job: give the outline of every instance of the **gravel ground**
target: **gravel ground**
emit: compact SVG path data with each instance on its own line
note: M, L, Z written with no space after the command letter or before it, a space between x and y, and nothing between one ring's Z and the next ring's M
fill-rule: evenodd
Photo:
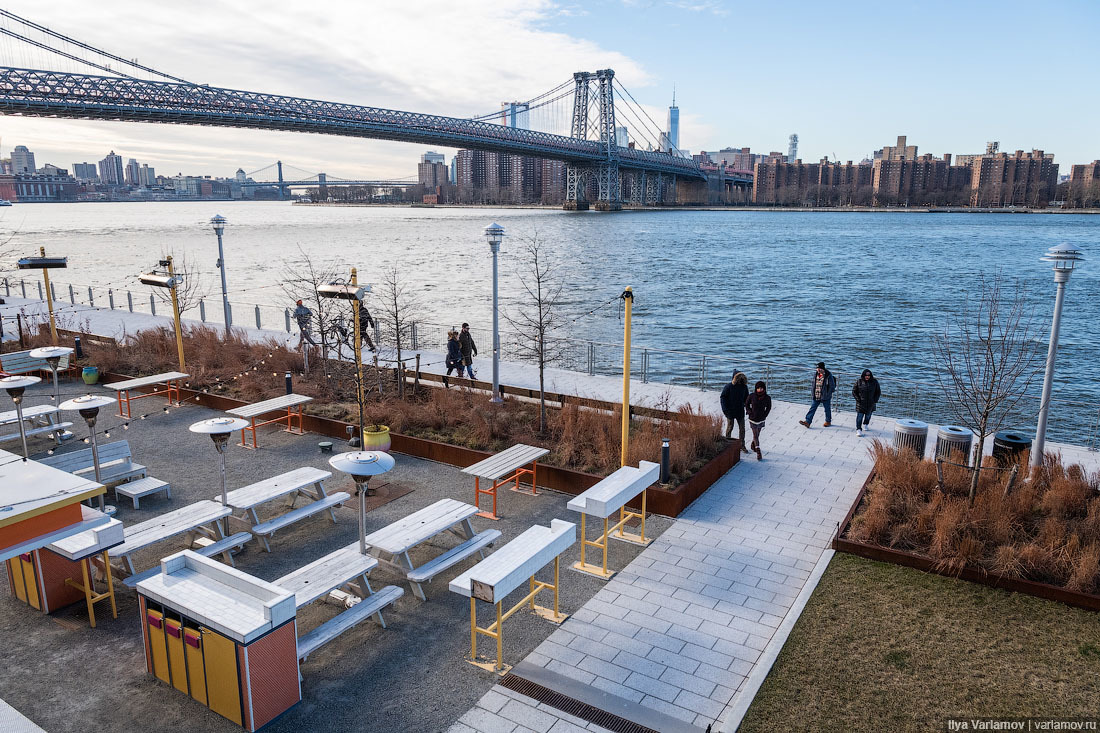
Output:
M494 685L496 677L463 661L469 650L468 600L447 590L447 582L475 562L471 558L426 585L427 602L418 601L400 577L380 567L371 573L374 588L398 583L407 592L387 615L387 630L366 621L317 651L302 666L302 701L264 730L444 731ZM0 643L4 650L5 674L0 675L0 697L51 733L108 729L115 731L233 731L241 729L146 673L135 593L117 586L119 618L112 620L105 604L97 605L97 629L89 629L83 603L46 617L6 593L0 594ZM191 404L164 414L159 396L134 403L134 414L151 413L147 420L135 420L129 430L113 429L100 442L129 439L135 460L147 466L151 475L172 483L172 498L146 497L136 512L126 498L116 503L119 519L129 525L220 493L219 464L209 438L188 432L187 425L219 413ZM255 541L238 557L238 568L269 581L356 540L357 522L354 506L338 508L335 526L323 512L276 534L270 555ZM397 467L378 481L413 490L367 514L368 533L447 496L472 502L472 480L453 467L396 454ZM302 466L328 467L315 435L297 436L261 428L259 451L234 448L228 455L228 476L231 489ZM553 517L574 521L579 517L566 509L567 495L542 489L537 497L502 490L499 501L500 522L474 518L475 529L498 528L507 542L533 524L547 525ZM557 627L522 611L505 623L505 661L518 662ZM563 557L561 608L571 614L599 590L603 582L565 569L580 556L577 544ZM337 613L336 607L318 602L298 613L299 628L306 631ZM614 541L609 551L609 568L624 568L642 548ZM181 549L182 544L166 544L134 559L140 570ZM350 479L338 474L326 483L326 490L354 493ZM27 405L47 403L50 391L43 386L28 390ZM655 538L671 524L669 519L653 516L646 529ZM100 428L116 428L121 421L106 407L100 416ZM63 399L87 391L77 382L62 382ZM455 543L438 537L439 546L422 551L420 561ZM82 449L86 427L75 426L78 439L61 450ZM30 447L41 454L51 446L48 440L35 438ZM0 398L0 411L12 408L6 396ZM4 448L18 452L18 444L8 443Z

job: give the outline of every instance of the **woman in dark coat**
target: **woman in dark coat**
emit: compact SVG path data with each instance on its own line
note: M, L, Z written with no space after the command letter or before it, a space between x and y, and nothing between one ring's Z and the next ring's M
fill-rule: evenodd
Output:
M865 369L862 373L860 378L853 387L852 392L856 407L856 431L858 435L863 436L863 428L869 424L870 417L881 395L880 385L869 369Z
M751 448L756 453L758 460L762 460L762 453L760 443L760 434L765 425L765 421L772 407L772 401L766 390L766 383L758 380L755 384L753 393L749 395L745 403L746 413L753 436Z
M453 371L457 370L460 377L462 376L464 363L459 339L459 335L457 331L452 330L448 333L447 352L445 362L447 369L444 379L445 386L449 387L449 383L447 379Z
M738 371L733 374L731 382L724 387L720 397L721 408L727 420L725 435L727 439L731 438L734 422L738 425L739 438L742 452L746 453L750 452L745 443L745 403L749 395L746 375L742 372Z

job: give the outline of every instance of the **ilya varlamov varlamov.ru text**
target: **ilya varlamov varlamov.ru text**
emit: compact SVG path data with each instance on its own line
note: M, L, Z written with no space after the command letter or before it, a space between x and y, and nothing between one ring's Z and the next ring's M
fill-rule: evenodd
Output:
M1100 722L1096 719L1064 719L1029 718L1025 719L951 719L947 720L946 730L951 731L1093 731L1100 730Z

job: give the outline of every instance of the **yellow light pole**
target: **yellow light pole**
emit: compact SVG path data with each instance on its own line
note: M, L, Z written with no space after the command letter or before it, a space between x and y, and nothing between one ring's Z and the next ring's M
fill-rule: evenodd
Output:
M43 274L46 298L48 308L50 324L51 340L53 345L58 345L58 338L55 321L52 296L47 268L42 269ZM40 247L40 257L46 258L44 247Z
M624 349L623 366L622 430L621 441L621 466L627 466L627 461L629 438L630 408L630 363L631 341L631 324L633 295L631 286L627 286L621 296L625 303Z
M168 255L166 258L169 277L174 284L171 288L171 294L174 316L175 331L180 371L186 372L185 361L180 314L177 293L178 282L175 277L172 256Z
M359 415L360 447L365 447L364 410L364 402L362 368L359 307L360 301L356 299L352 301L354 313L353 320L354 325L353 336L355 358L356 362L357 396ZM357 268L352 267L350 282L354 290L358 290Z

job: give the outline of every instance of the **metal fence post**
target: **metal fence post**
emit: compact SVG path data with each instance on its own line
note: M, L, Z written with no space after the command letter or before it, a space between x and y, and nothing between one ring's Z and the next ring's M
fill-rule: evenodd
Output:
M288 308L284 308L285 328L287 333L291 333L291 316L290 312Z
M133 305L132 292L127 290L127 301L129 312L133 313Z
M648 349L643 347L642 362L642 383L648 383Z
M261 322L261 317L260 308L258 304L255 307L255 314L256 326L257 330L262 329Z
M232 303L227 304L229 319L229 323L225 325L232 327L233 320Z
M94 307L94 295L93 290L90 285L88 289L89 301L89 306Z
M204 300L200 299L199 303L200 321L205 323L206 319L206 313L205 304Z
M704 354L701 361L701 380L700 389L705 392L706 388L706 357Z
M40 300L44 300L43 290L41 281L37 283L38 289L38 299Z
M418 350L419 348L418 342L417 323L413 322L411 325L411 332L412 350Z
M5 287L5 294L6 296L10 296L10 284L9 279L5 277L4 281Z
M595 347L595 346L591 341L588 345L588 372L590 376L594 376Z
M70 284L68 288L70 299L71 304L75 305L75 295L74 290L72 285Z
M150 292L150 306L152 315L156 316L155 303L155 296Z
M51 282L50 285L50 290L51 296L55 303L59 301L56 294L56 288L55 284Z
M26 286L25 282L21 279L20 280L22 295L22 296L25 300L26 296Z
M114 298L113 289L109 289L108 292L109 308L114 311L115 305Z

